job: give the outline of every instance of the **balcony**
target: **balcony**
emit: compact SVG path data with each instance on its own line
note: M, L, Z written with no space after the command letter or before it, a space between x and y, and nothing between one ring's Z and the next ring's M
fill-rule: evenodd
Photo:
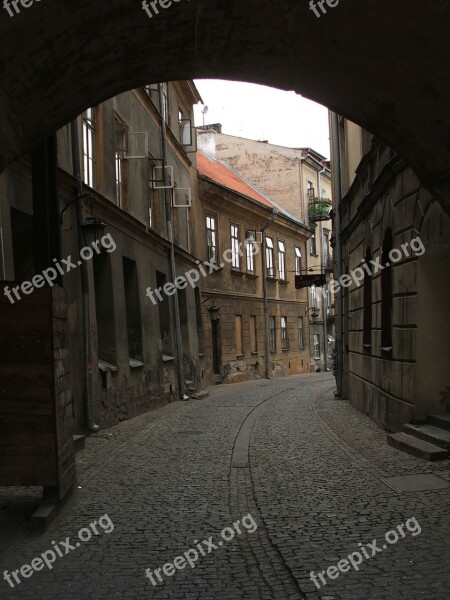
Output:
M331 200L326 198L318 198L310 197L309 200L308 212L309 220L313 222L326 221L330 219L331 204Z

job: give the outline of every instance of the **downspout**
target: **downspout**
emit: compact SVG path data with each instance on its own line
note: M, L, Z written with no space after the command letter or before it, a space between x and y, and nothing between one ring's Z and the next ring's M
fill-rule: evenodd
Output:
M263 293L263 305L265 329L265 379L271 379L270 374L270 358L269 337L270 333L269 320L269 314L267 290L267 282L266 278L267 274L266 255L266 248L264 236L264 232L269 226L273 224L278 213L278 208L272 208L272 219L261 229L262 237L261 243L262 247L262 271Z
M341 238L342 230L340 208L342 190L341 185L341 169L340 138L338 116L335 112L331 112L330 122L332 147L331 148L333 164L333 200L335 212L334 226L335 242L335 265L334 278L339 282L342 275L342 243ZM335 332L336 338L336 383L337 389L336 394L337 398L342 396L343 382L343 298L342 287L341 285L335 299L336 309L336 328Z
M328 338L326 318L327 316L327 285L326 282L322 290L322 298L323 300L322 305L323 317L324 355L324 365L325 371L328 371ZM321 220L320 225L320 236L321 258L322 267L321 272L325 274L325 253L323 231L323 223ZM326 167L317 173L318 195L319 199L322 199L321 184L321 175L326 171Z
M169 252L170 266L170 277L172 282L175 282L177 275L176 271L175 252L173 237L172 210L172 200L170 192L167 170L167 129L163 106L163 91L162 84L158 85L159 102L161 118L161 142L164 188L165 211L166 217L167 235L170 246ZM183 370L181 329L180 320L178 289L175 287L175 293L172 297L174 318L175 320L175 359L179 392L181 399L185 400L187 399L185 382Z
M82 261L80 267L82 299L82 323L83 345L84 371L84 393L86 412L86 426L89 431L95 433L100 429L99 425L95 423L93 413L92 371L91 333L88 270L87 261ZM77 120L72 120L71 126L72 167L73 175L76 181L76 198L75 205L76 211L77 231L78 253L86 244L82 228L83 214L82 200L83 196L83 185L81 175L80 148L80 144Z

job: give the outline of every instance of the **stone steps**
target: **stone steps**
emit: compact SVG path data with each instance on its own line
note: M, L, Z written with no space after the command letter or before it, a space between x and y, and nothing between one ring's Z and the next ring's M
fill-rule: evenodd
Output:
M450 413L441 413L439 414L427 415L427 423L446 430L450 432Z
M401 433L388 434L387 439L389 445L393 447L428 461L432 461L441 460L449 457L450 453L449 451L404 432L399 432Z
M447 450L450 450L450 431L430 424L420 425L407 424L403 426L403 431L408 434L416 437Z

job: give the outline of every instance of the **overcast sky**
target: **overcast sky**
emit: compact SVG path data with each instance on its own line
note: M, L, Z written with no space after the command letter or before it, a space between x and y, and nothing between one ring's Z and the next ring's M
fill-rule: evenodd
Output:
M208 112L205 116L205 123L222 123L224 133L259 140L267 140L271 143L289 147L310 147L329 158L330 154L329 143L328 112L326 108L302 97L294 92L286 92L263 86L245 83L216 80L196 80L195 82L204 102L208 107ZM195 125L203 125L202 105L195 106Z

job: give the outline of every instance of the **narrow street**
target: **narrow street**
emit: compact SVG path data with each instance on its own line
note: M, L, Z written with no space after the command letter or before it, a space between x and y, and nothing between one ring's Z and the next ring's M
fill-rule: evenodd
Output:
M86 447L77 454L78 487L45 534L29 533L27 520L39 497L38 489L0 489L1 571L13 572L67 538L77 539L78 531L106 514L114 525L54 561L51 570L46 567L12 587L2 577L0 598L90 599L131 598L224 600L251 599L300 599L391 600L404 599L449 600L450 488L402 492L385 482L384 478L432 473L443 486L450 481L449 462L428 463L388 447L385 432L347 403L333 399L334 379L330 374L318 374L213 387L207 399L173 403L87 438ZM323 571L376 540L379 547L377 554L334 579L328 577L318 590L309 575ZM215 544L196 559L193 569L187 563L154 587L145 570L155 571L210 537ZM408 521L411 526L397 542L383 548L385 533ZM242 519L241 534L219 544L220 532Z

